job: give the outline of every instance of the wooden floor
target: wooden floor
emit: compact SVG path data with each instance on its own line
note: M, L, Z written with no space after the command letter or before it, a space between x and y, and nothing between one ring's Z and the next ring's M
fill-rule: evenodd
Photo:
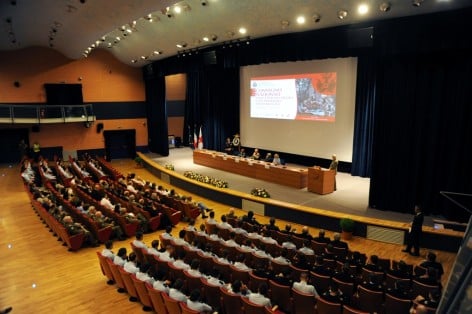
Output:
M0 310L8 306L13 306L13 313L139 313L143 312L141 304L129 302L127 294L118 294L115 286L109 286L100 270L96 253L103 248L84 248L76 252L69 252L49 231L32 209L22 184L18 165L0 165L0 172L0 252L2 269L0 277ZM403 259L408 263L416 264L423 260L426 253L423 249L420 257L413 257L401 252L402 246L373 241L355 237L349 243L351 250L358 250L368 255L376 254L381 257L399 260ZM114 167L124 174L132 172L145 179L172 189L142 168L136 168L132 160L118 160L113 162ZM437 252L439 261L443 263L445 274L443 278L443 285L447 281L456 254L445 252ZM196 201L202 201L215 210L217 218L228 210L227 206L203 199L196 195L192 195ZM114 252L120 247L130 248L130 239L114 243ZM149 245L161 231L146 235L144 239ZM176 235L185 224L181 223L172 231ZM256 217L262 222L267 222L269 217ZM283 227L286 221L277 221L278 225ZM184 191L176 189L180 194L191 195ZM317 229L310 229L310 233L317 233ZM301 226L293 225L300 231ZM327 232L331 236L333 232ZM243 211L237 213L242 215Z

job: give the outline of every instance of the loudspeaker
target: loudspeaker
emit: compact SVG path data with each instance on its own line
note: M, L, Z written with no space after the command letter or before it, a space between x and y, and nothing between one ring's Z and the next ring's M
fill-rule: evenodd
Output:
M33 125L32 128L32 132L40 132L40 128L39 125Z
M175 142L175 147L178 148L180 148L182 145L182 138L180 137L175 137L174 144Z
M102 131L104 126L103 123L98 123L96 127L96 132L99 133Z
M217 64L217 58L216 51L212 50L214 51L209 51L205 52L202 54L203 62L204 65L213 65Z

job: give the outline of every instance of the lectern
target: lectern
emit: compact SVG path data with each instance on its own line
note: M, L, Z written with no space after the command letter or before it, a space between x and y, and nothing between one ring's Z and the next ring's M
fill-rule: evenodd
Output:
M308 175L307 190L319 194L325 194L332 193L334 190L335 174L334 170L323 169L316 166L308 168Z

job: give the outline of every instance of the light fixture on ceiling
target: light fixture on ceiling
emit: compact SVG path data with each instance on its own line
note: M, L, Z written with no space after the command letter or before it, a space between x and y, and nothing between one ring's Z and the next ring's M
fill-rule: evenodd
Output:
M285 29L289 27L290 23L288 20L283 20L282 19L281 24L282 29Z
M416 7L417 7L421 6L424 1L425 0L412 0L412 5Z
M298 24L304 24L306 20L304 16L298 16L296 20Z
M337 14L338 18L342 20L346 18L347 18L348 14L348 11L346 10L339 10Z
M357 9L359 14L362 15L363 15L367 14L369 10L369 6L366 4L360 4Z
M321 20L321 16L318 14L314 14L312 17L312 19L315 23L319 23Z
M208 5L208 1L206 0L201 0L201 5L203 6L207 6Z
M379 9L382 12L386 12L390 11L391 7L391 4L388 2L384 2L380 4Z
M246 34L247 31L246 28L242 27L240 28L239 29L239 33L242 34Z
M187 47L187 43L185 42L180 42L182 43L178 43L176 46L179 48L186 48Z

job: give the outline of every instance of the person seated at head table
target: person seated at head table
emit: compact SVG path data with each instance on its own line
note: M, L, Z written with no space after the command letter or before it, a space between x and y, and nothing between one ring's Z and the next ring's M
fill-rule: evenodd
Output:
M241 148L238 154L239 157L244 158L246 157L246 153L244 148Z
M273 158L271 153L269 152L268 152L265 157L264 160L264 161L268 162L272 162Z
M260 159L260 153L258 148L255 148L253 153L250 157L251 159L258 160Z
M275 165L282 165L282 162L280 158L279 154L275 153L272 162Z

